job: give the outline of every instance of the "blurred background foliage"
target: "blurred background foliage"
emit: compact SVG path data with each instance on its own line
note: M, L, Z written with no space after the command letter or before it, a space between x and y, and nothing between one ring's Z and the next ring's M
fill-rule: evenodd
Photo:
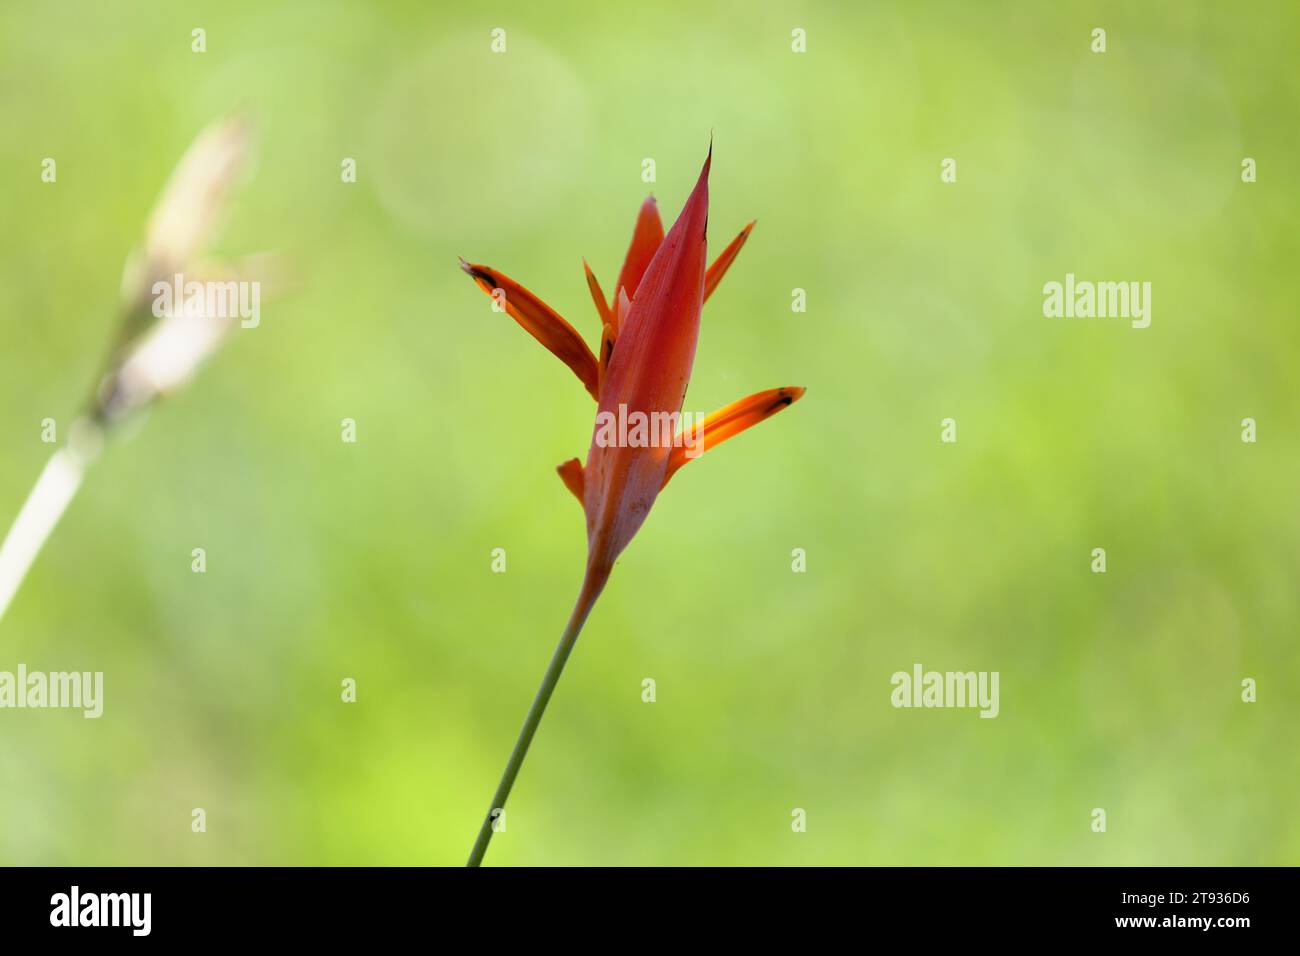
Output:
M752 238L706 312L687 408L703 412L762 387L808 385L804 402L680 474L617 568L550 707L489 864L1279 864L1300 860L1297 662L1297 253L1295 5L1287 3L496 3L98 3L88 0L0 7L0 450L0 522L8 525L47 455L40 420L70 422L110 339L121 267L167 174L199 128L231 108L251 108L263 132L256 167L222 236L222 252L284 251L299 281L182 393L100 461L0 627L0 668L104 670L106 713L0 711L0 862L15 864L461 864L578 586L585 547L581 514L552 469L588 446L593 407L574 377L505 318L456 267L457 254L495 265L536 290L594 341L597 326L580 270L584 254L609 290L646 190L675 217L713 137L712 248L756 216ZM1001 715L891 709L889 675L918 661L928 668L1001 671ZM1153 282L1153 325L1044 319L1041 286L1065 276ZM1108 549L1108 574L1089 573L1091 548ZM1259 703L1239 702L1242 678L1258 679ZM958 159L958 183L939 183L942 158ZM1091 808L1107 809L1109 833L1090 832ZM959 442L939 443L942 418L956 418ZM1089 52L1092 28L1108 30L1108 53ZM358 680L358 703L340 703L342 678ZM207 548L208 573L190 573L193 547ZM207 810L208 833L190 833L191 808ZM358 183L340 183L342 158L357 159ZM492 28L507 30L507 54L489 52ZM1259 182L1240 182L1244 156L1258 160ZM358 444L339 441L344 417L357 419ZM489 573L495 547L508 550L508 573ZM1246 416L1259 421L1258 444L1240 442ZM807 549L808 573L790 573L794 547ZM45 156L57 159L58 184L40 182ZM657 184L639 181L644 157L657 160ZM807 30L807 53L790 52L792 28ZM206 29L207 53L190 52L192 28ZM807 289L807 313L791 314L794 287ZM807 833L790 832L794 807L807 809ZM657 680L657 703L641 703L643 678Z

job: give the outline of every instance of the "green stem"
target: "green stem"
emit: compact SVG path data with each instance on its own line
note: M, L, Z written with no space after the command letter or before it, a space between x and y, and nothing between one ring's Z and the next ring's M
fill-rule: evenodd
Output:
M594 573L589 567L578 599L569 621L559 640L498 785L468 860L467 867L480 867L494 831L494 822L499 811L504 811L505 804L521 768L539 724L585 621L608 576L608 571Z

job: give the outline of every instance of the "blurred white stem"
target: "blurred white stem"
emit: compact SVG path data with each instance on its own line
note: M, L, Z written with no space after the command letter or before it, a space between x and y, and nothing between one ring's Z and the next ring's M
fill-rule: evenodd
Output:
M32 564L79 488L89 459L70 445L56 451L45 466L0 548L0 620L3 617Z

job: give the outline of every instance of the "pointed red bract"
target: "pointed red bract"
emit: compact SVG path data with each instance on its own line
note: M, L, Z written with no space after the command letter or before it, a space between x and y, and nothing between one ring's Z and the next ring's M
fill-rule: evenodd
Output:
M774 415L800 399L807 390L801 387L782 387L759 392L736 401L712 413L686 431L686 441L672 447L664 480L665 486L676 471L695 457Z
M567 488L577 499L581 505L583 499L583 488L584 480L582 463L576 457L566 461L557 466L557 472Z
M611 307L605 299L604 294L597 279L589 265L584 258L583 264L589 290L601 321L602 326L612 323Z
M705 279L704 300L708 300L745 243L756 222L751 221L723 251L707 270Z
M633 299L646 270L664 238L664 229L653 194L645 200L639 211L632 239L617 281L613 289L609 307L612 312L616 309L620 290L626 290L629 299ZM614 329L618 332L617 321Z
M598 399L599 370L596 359L583 339L572 326L535 294L499 271L483 265L468 262L462 259L461 268L472 277L482 290L501 303L506 312L526 331L568 366L581 381L593 398Z
M589 573L605 575L645 519L662 486L668 463L669 447L602 443L602 422L615 422L636 412L648 416L680 412L695 355L703 299L710 156L679 217L645 269L619 334L601 389L598 415L584 476L584 502L589 536Z

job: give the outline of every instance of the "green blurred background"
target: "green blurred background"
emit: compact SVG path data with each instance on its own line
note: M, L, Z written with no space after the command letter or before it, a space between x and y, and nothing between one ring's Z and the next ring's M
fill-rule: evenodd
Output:
M582 515L552 469L587 450L593 406L575 378L490 304L455 265L458 254L499 267L538 292L594 341L596 322L581 274L585 254L609 291L646 191L675 217L713 137L712 251L755 216L755 233L706 311L687 409L705 411L766 386L808 385L805 401L678 475L623 559L580 640L487 858L493 864L1275 864L1300 862L1297 622L1297 189L1295 4L680 3L651 4L76 3L6 4L0 12L0 451L0 524L7 526L47 457L40 420L69 424L111 338L121 266L173 164L201 126L234 107L252 108L263 132L256 167L222 236L220 250L285 252L298 283L135 434L107 450L0 626L0 669L104 670L106 714L0 710L0 862L11 864L461 864L575 595L585 551ZM889 676L913 665L1001 672L1001 715L892 709ZM1043 318L1041 288L1065 276L1153 282L1153 325ZM1089 573L1091 548L1108 549L1108 574ZM1240 442L1241 418L1258 420L1258 444ZM207 548L208 574L190 573L192 548ZM958 183L940 183L942 158L958 159ZM1108 53L1089 52L1092 28L1108 30ZM58 184L40 182L44 156L58 160ZM340 183L342 158L357 159L358 183ZM958 443L939 442L944 417L957 419ZM1239 701L1244 677L1258 680L1258 703ZM507 54L489 52L492 28L506 29ZM342 678L358 680L358 702L340 702ZM340 442L344 417L357 419L358 444ZM1240 181L1244 156L1258 160L1258 183ZM1092 808L1107 809L1108 833L1090 831ZM791 549L807 549L807 573L791 573ZM193 807L207 810L207 834L190 832ZM207 30L207 53L190 52L192 28ZM793 288L807 289L807 313L790 312ZM791 809L807 810L807 833L791 832ZM807 30L807 53L790 52L793 28ZM496 547L507 549L508 573L490 573ZM658 182L641 183L643 158L656 159Z

